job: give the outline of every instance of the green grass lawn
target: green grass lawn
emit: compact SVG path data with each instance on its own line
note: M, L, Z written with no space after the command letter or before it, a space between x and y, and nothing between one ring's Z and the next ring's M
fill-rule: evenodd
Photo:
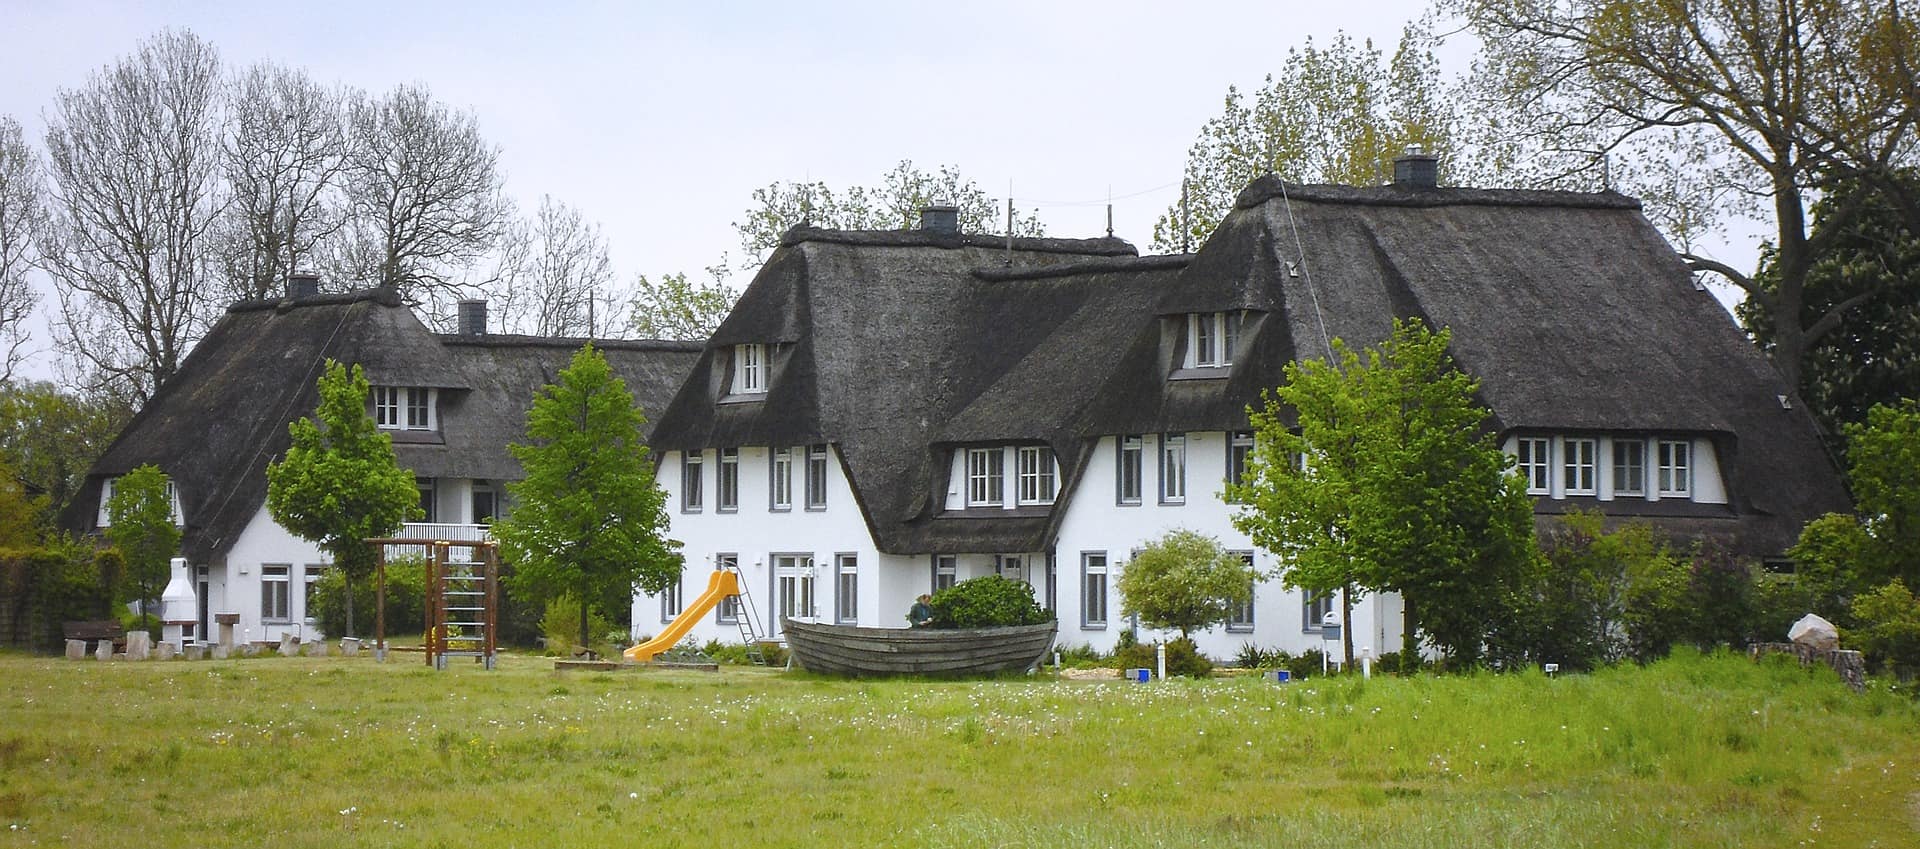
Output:
M134 663L0 656L0 846L446 846L450 847L977 846L1385 847L1920 846L1920 708L1903 693L1850 694L1829 672L1732 656L1682 656L1655 666L1552 679L1529 675L1265 683L1251 678L1139 685L1051 680L843 682L775 671L556 673L547 659L509 656L494 673L464 663L437 674L406 654L383 666L364 657Z

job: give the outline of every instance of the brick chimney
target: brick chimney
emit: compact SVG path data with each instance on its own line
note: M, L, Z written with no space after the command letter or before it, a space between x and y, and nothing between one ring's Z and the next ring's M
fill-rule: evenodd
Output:
M920 209L920 229L929 232L952 235L960 232L958 207L949 205L931 205Z
M457 306L457 332L462 335L482 336L487 334L487 300L461 300Z
M1437 156L1425 153L1419 145L1411 145L1401 157L1395 159L1393 183L1395 187L1410 190L1429 190L1437 188Z

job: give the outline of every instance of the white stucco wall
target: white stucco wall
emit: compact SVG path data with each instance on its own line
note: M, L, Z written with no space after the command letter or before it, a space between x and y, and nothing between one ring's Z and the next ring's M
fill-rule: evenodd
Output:
M228 552L225 568L209 569L210 613L239 613L241 618L235 629L235 640L277 641L284 632L308 639L322 637L316 624L309 622L306 607L305 567L311 564L330 564L331 560L312 543L295 536L273 521L263 506L254 515ZM286 620L267 621L262 618L262 567L268 564L289 564L289 616ZM367 618L361 630L371 634L371 618ZM216 625L208 640L218 638Z

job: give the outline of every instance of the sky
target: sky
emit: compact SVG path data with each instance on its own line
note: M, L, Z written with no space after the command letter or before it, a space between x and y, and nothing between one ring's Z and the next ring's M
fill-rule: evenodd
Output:
M602 225L620 276L698 271L740 251L734 229L756 189L778 181L820 180L832 186L871 185L902 159L928 170L953 165L990 195L1037 212L1050 236L1103 236L1111 198L1115 233L1147 251L1154 219L1176 200L1186 153L1204 122L1218 113L1229 84L1252 89L1279 66L1288 48L1343 32L1391 51L1404 24L1424 11L1424 1L1170 3L1139 2L759 3L134 3L0 1L0 113L17 118L37 145L52 101L163 28L187 28L214 44L231 68L266 60L305 69L314 79L380 93L402 83L424 83L440 100L476 113L483 134L500 148L507 192L527 211L548 194ZM53 353L43 349L30 367L29 376L50 376ZM1729 247L1738 266L1754 248Z

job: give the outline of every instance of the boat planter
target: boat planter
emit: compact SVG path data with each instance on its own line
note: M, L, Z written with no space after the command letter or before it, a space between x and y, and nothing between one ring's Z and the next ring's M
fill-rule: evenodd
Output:
M783 618L784 636L797 666L816 673L856 676L907 675L973 675L1028 669L1040 661L1052 644L1058 623L972 629L899 629L830 625Z

